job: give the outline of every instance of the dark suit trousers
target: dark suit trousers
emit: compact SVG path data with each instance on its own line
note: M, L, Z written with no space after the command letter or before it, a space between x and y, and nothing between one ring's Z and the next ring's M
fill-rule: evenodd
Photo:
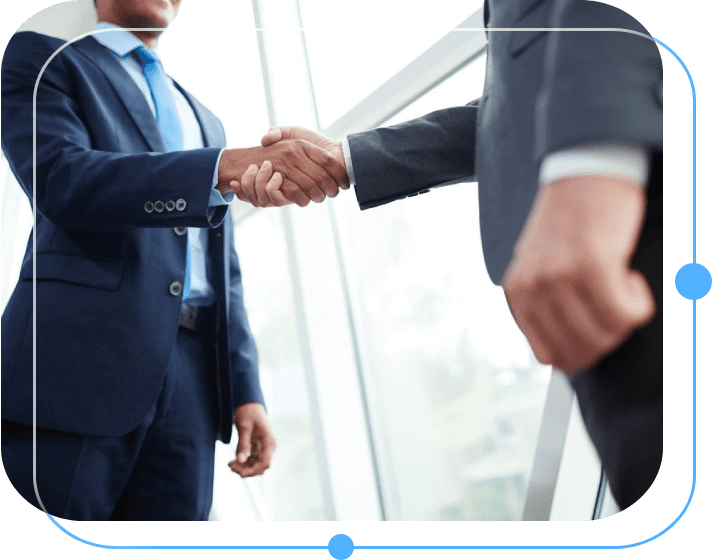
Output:
M212 503L215 443L218 426L214 381L213 354L204 336L179 327L178 336L159 397L138 427L122 437L94 437L37 428L37 482L39 495L48 513L61 518L79 520L206 520ZM7 474L18 492L35 507L39 507L33 486L32 467L32 427L2 420L2 457Z
M645 222L632 265L644 274L655 296L657 312L652 322L636 332L617 350L599 362L595 367L572 378L585 424L600 457L608 478L612 494L622 510L639 500L655 480L662 459L663 443L663 409L662 260L663 255L662 166L661 157L655 156L651 166L651 177L648 187L648 205Z

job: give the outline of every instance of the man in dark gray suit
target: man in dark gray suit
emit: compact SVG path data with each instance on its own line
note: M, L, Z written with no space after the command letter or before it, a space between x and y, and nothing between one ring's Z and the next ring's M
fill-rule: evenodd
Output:
M514 317L541 363L551 364L570 375L589 432L609 478L613 494L621 509L633 504L646 492L657 475L662 455L662 66L658 49L643 27L627 14L609 5L579 0L489 0L485 4L485 24L489 28L486 82L483 97L464 106L441 110L403 124L350 135L342 144L298 127L273 128L262 141L265 145L287 138L302 138L321 145L340 159L345 169L343 180L353 184L362 210L422 192L445 183L476 180L479 184L481 234L487 268L493 282L502 285ZM233 185L239 198L261 206L279 205L273 191L252 172ZM536 31L531 28L608 28L634 31ZM528 29L520 32L493 31L513 27Z

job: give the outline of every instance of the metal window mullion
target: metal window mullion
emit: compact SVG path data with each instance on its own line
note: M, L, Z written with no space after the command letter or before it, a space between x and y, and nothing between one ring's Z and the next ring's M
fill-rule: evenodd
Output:
M314 362L307 318L307 312L299 269L294 227L291 214L292 208L284 208L282 214L286 241L290 275L293 287L297 332L307 384L311 420L317 454L316 458L321 486L326 520L336 520L337 516L331 471L328 459L327 447L321 407L319 401L319 393L317 389Z
M483 7L460 23L457 28L446 35L355 106L323 131L326 135L335 138L343 138L348 134L372 128L384 122L470 62L485 53L487 42L483 27Z

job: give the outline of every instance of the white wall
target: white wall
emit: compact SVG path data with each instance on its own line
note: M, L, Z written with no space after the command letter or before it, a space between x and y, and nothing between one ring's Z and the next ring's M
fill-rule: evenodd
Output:
M96 22L96 15L94 0L69 0L46 8L33 16L20 26L19 31L32 31L62 38L68 40L84 33L92 30Z

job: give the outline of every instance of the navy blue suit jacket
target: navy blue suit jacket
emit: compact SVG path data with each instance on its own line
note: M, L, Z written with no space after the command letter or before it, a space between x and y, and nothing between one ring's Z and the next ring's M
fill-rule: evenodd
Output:
M36 254L29 239L19 281L2 316L2 416L13 421L32 425L33 347L33 263L36 267L36 369L37 425L44 428L98 436L118 436L130 432L143 418L158 396L177 334L181 298L168 289L173 281L183 282L188 236L180 229L188 226L210 228L209 249L218 308L217 334L221 441L229 442L234 408L246 402L263 402L258 379L256 350L244 309L240 270L227 206L218 207L210 223L207 217L210 188L220 148L226 146L221 122L182 88L201 126L207 148L167 153L150 106L114 55L90 36L67 46L50 61L37 87L36 154ZM2 62L2 147L22 188L33 201L33 91L42 67L65 41L33 33L18 33L11 39ZM185 200L185 209L147 213L145 202Z

